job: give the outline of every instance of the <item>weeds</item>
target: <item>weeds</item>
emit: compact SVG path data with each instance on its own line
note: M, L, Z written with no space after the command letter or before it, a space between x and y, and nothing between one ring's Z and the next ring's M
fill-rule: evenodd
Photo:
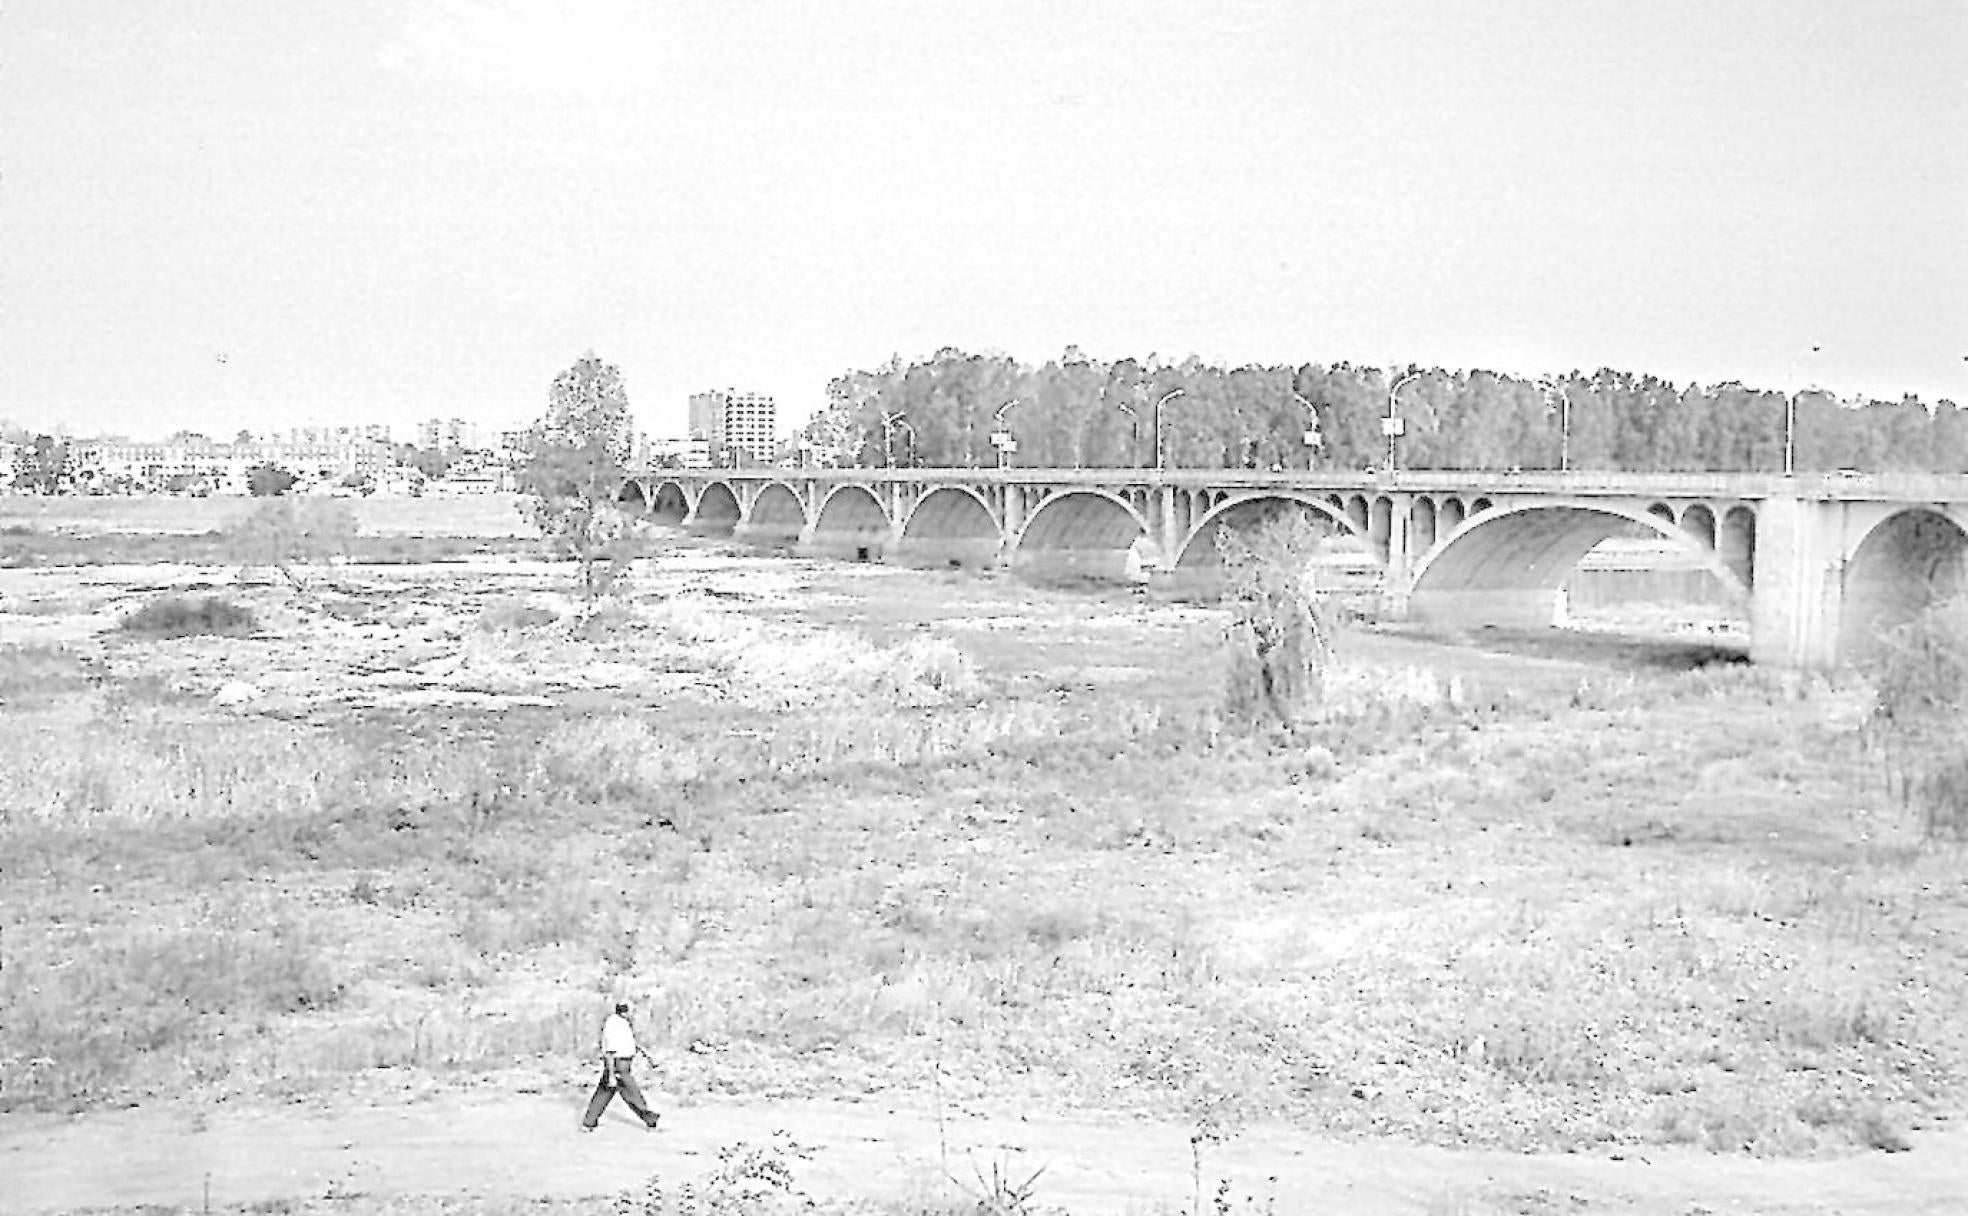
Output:
M1037 1183L1048 1167L1043 1166L1021 1177L1011 1171L1007 1163L995 1159L990 1166L988 1175L973 1163L974 1188L958 1179L951 1179L966 1195L966 1212L971 1216L1032 1216L1036 1211Z
M265 500L225 534L243 576L264 570L276 571L297 589L305 588L304 571L312 568L327 569L333 560L347 558L353 546L357 523L351 507L340 501L279 496Z
M1915 812L1921 837L1930 842L1968 842L1968 736L1962 728L1968 723L1968 598L1933 607L1884 637L1866 666L1876 691L1863 735L1879 756L1890 790L1896 792L1902 807Z
M166 595L152 600L123 618L119 627L125 632L142 637L171 639L198 636L248 636L257 629L257 622L252 611L217 596L195 597Z
M645 1031L678 1093L850 1093L932 1087L945 1100L1187 1114L1200 1134L1270 1117L1352 1133L1521 1146L1668 1138L1761 1153L1890 1141L1919 1117L1959 1106L1961 978L1934 946L1964 904L1946 856L1859 845L1842 813L1856 789L1821 717L1832 695L1715 671L1580 680L1574 672L1445 673L1397 653L1350 653L1325 669L1323 702L1277 737L1223 732L1215 616L1082 643L1101 664L1128 646L1148 674L1130 685L1028 678L1013 637L879 646L846 629L790 628L701 594L620 602L606 633L585 640L477 590L432 610L463 657L522 652L534 683L580 708L429 713L324 707L305 721L222 712L141 672L60 649L0 649L0 830L7 868L8 984L62 971L28 1044L14 1020L0 1026L10 1092L53 1107L101 1094L265 1083L271 1057L296 1092L370 1068L525 1069L548 1076L590 1047L592 994L621 987L652 995ZM596 657L682 676L660 696L585 686ZM1198 1138L1190 1208L1242 1210L1209 1170L1216 1140ZM76 1000L102 1011L103 1043L62 1040L51 1011ZM183 971L216 959L211 981L165 981L131 952L139 945ZM1661 825L1644 848L1608 848L1612 823Z
M1233 720L1290 724L1320 702L1332 650L1332 631L1323 602L1307 584L1309 564L1323 537L1303 513L1294 512L1266 523L1248 540L1228 527L1219 528L1215 540L1226 575L1225 601L1231 616L1228 638L1230 658L1225 710Z
M786 1131L776 1130L761 1144L743 1141L718 1147L718 1165L699 1177L667 1185L660 1174L650 1176L639 1194L624 1192L617 1195L612 1209L616 1216L747 1216L811 1210L813 1205L795 1185L795 1163L811 1160L814 1150L795 1141Z

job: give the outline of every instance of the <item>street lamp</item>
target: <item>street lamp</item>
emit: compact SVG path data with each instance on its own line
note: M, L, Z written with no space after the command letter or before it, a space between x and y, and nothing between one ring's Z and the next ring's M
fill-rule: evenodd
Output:
M1323 437L1319 427L1319 420L1315 407L1294 389L1290 395L1306 409L1310 421L1307 429L1303 432L1302 441L1307 450L1308 471L1312 468L1315 452L1323 446Z
M1786 404L1784 462L1783 473L1785 477L1793 477L1795 466L1795 439L1797 408L1799 391L1792 389L1786 389ZM1790 370L1786 378L1788 383L1794 381L1797 360L1793 358ZM1821 345L1815 344L1810 347L1810 354L1815 354L1822 350Z
M899 413L884 415L882 421L883 428L885 464L893 469L892 438L893 430L898 426L908 431L910 442L909 449L911 466L913 466L916 454L918 435L904 414Z
M1010 467L1011 459L1017 448L1016 440L1004 421L1009 410L1022 403L1018 398L1003 403L994 413L994 428L989 439L999 454L999 469Z
M1545 377L1540 380L1540 384L1545 388L1548 396L1552 393L1558 394L1561 411L1561 472L1569 470L1569 441L1570 407L1568 388L1562 385L1553 377Z
M1170 391L1157 400L1154 407L1153 418L1155 433L1155 467L1159 472L1164 466L1164 446L1162 422L1163 408L1171 400L1179 396L1186 395L1186 389L1179 387Z
M1396 470L1397 454L1397 439L1404 434L1405 427L1404 420L1397 414L1397 400L1400 389L1408 383L1424 374L1418 370L1409 373L1395 382L1389 392L1387 414L1382 423L1382 428L1387 444L1385 466L1386 473L1392 474Z

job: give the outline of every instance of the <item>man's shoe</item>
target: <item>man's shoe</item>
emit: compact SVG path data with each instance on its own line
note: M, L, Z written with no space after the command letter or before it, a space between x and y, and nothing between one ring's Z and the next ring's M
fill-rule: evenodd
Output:
M646 1130L652 1132L659 1131L660 1115L655 1115L645 1121Z
M597 1130L595 1126L591 1125L581 1124L579 1130L583 1133L592 1133Z

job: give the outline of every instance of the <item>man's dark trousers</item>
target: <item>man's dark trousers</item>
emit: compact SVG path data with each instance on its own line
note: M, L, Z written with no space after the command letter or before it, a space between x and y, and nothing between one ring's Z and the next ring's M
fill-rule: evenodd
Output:
M649 1109L632 1074L632 1058L614 1057L605 1061L600 1079L588 1105L582 1126L591 1129L596 1127L602 1114L618 1091L630 1108L649 1127L655 1127L660 1117Z

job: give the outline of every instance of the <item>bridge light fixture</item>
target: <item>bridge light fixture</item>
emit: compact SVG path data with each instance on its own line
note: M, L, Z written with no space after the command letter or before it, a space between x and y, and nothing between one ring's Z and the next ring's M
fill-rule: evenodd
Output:
M1548 396L1555 393L1559 399L1561 418L1560 472L1569 472L1569 450L1570 406L1568 386L1561 384L1556 377L1542 377L1539 382L1545 389Z
M1153 416L1155 436L1155 467L1158 472L1164 468L1165 456L1165 446L1163 434L1162 420L1164 408L1169 401L1177 397L1186 395L1186 389L1178 387L1167 392L1155 402Z
M1011 459L1017 448L1016 440L1005 421L1009 410L1023 403L1021 399L1013 399L998 407L994 413L993 430L990 436L990 441L999 453L999 469L1009 468Z
M885 463L887 467L894 468L892 445L893 430L898 426L909 433L909 463L911 467L916 463L918 435L913 426L904 414L898 413L884 415L882 419Z
M1397 470L1397 440L1405 433L1405 423L1398 413L1398 395L1402 387L1424 374L1420 369L1408 373L1396 381L1389 390L1387 414L1382 423L1383 434L1386 439L1386 457L1384 469L1390 475Z
M1307 411L1309 421L1307 428L1302 435L1302 441L1307 450L1307 471L1312 469L1316 451L1323 447L1323 438L1316 409L1309 401L1295 390L1291 390L1291 397Z
M1788 387L1794 381L1796 362L1793 358L1790 372L1786 378L1786 390L1785 437L1783 475L1788 478L1795 475L1795 440L1798 400L1802 391ZM1813 356L1822 350L1822 344L1812 344L1808 352Z

